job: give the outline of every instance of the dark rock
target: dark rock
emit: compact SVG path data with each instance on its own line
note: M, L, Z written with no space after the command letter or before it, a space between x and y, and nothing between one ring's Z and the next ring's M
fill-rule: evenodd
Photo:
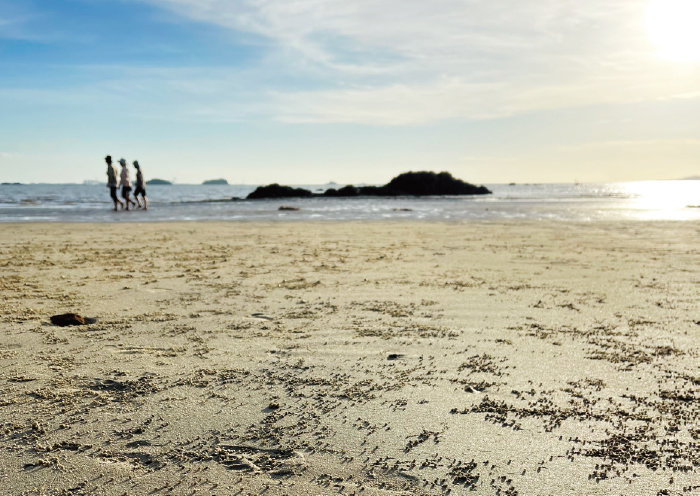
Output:
M85 325L90 324L96 322L96 319L92 318L86 318L80 315L73 313L64 313L66 314L55 315L50 318L52 324L59 326L70 326Z
M280 211L298 211L299 209L300 208L289 206L281 206L277 209Z
M492 194L485 186L477 186L455 178L448 172L439 173L423 171L421 172L409 172L401 174L393 179L387 184L383 186L366 186L356 187L352 185L348 185L339 189L331 188L320 194L316 194L304 189L274 184L259 187L248 195L247 199L304 197L318 196L331 197L380 196L416 196L439 195L473 195Z
M351 197L359 195L359 188L352 185L348 185L339 189L331 188L327 190L323 193L323 196L338 197Z
M404 357L405 355L397 353L392 353L387 356L387 360L393 361Z
M283 198L298 197L307 197L312 196L311 191L301 188L294 188L273 183L269 185L259 187L247 196L247 199Z
M366 196L396 196L399 193L395 194L386 187L388 186L364 186L359 188L359 195Z
M390 181L385 187L394 194L419 196L430 195L463 195L486 194L492 193L483 186L476 186L453 177L450 173L446 172L437 173L431 172L423 171L421 172L410 172L399 175Z

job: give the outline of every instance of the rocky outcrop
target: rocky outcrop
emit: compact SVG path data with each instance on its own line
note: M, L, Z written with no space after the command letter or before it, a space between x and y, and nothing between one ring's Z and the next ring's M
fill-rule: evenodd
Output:
M307 190L274 184L258 188L246 198L250 199L273 198L306 197L315 196L334 197L377 196L419 196L442 195L480 195L492 193L486 187L474 185L453 177L450 173L446 172L437 173L433 172L422 171L404 173L394 178L384 186L367 186L357 187L350 185L338 189L330 188L321 194L314 194Z
M311 191L301 188L294 188L273 183L269 185L259 187L247 196L247 199L283 198L298 197L307 197L312 196Z
M327 190L323 193L323 196L332 197L341 197L358 196L360 189L350 185L343 187L339 189L331 188Z
M423 196L428 195L472 195L489 194L492 192L483 186L476 186L456 178L447 172L436 173L423 171L424 172L410 172L399 175L390 181L384 188L388 189L392 194L401 195Z

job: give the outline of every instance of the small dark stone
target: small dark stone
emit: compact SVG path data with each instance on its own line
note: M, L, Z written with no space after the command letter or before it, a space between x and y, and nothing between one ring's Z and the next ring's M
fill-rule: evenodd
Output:
M281 206L277 209L280 211L298 211L299 209L300 208L289 206Z
M74 313L64 313L66 314L55 315L50 318L52 324L59 326L71 326L84 325L94 323L97 319L86 318Z
M402 354L394 353L387 355L387 360L396 360L403 357L405 356Z

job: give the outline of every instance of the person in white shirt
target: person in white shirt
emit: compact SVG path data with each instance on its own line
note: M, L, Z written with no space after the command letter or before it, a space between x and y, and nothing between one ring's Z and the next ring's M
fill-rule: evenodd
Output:
M125 209L129 211L129 205L136 205L136 202L135 202L129 198L132 187L126 160L122 158L118 161L122 167L120 177L120 184L121 188L122 196L126 203Z

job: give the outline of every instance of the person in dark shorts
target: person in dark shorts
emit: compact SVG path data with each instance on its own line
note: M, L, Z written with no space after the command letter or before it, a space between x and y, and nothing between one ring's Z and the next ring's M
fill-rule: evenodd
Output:
M120 177L120 182L122 197L126 203L125 209L129 211L129 205L136 205L136 202L130 199L130 194L132 187L131 181L129 176L129 172L126 160L122 158L118 161L122 167Z
M118 211L118 205L124 207L123 202L117 198L117 187L118 183L116 170L112 164L112 159L110 155L108 155L104 158L107 164L107 176L108 178L107 185L110 189L110 195L113 201L114 205L114 211Z
M146 195L145 185L142 172L139 164L137 160L132 162L136 170L136 180L135 187L134 196L138 204L138 207L147 210L148 208L148 203ZM139 199L139 195L141 195L143 201L143 205Z

